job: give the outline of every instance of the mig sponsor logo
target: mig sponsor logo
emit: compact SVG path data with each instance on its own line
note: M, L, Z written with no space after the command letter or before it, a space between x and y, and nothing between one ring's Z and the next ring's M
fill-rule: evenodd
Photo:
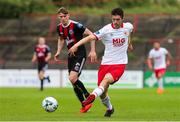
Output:
M117 47L118 46L122 46L125 42L125 38L115 38L111 41L113 42L113 46Z

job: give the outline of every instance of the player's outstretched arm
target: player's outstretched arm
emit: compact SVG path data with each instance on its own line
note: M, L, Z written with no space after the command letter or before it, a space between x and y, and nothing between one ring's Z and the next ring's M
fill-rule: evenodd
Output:
M89 58L90 56L91 62L96 62L97 60L97 56L95 48L95 41L96 40L90 42L90 48L91 48L89 53L88 56ZM84 33L85 35L89 35L93 34L90 30L86 28L85 32Z
M61 37L58 38L57 51L55 55L54 54L54 59L55 61L59 61L58 57L59 57L61 51L64 45L64 39Z
M51 55L50 51L47 55L47 57L45 59L46 63L47 62L51 59Z
M92 34L82 39L78 42L72 47L68 50L68 52L70 55L74 55L74 54L79 46L80 46L88 42L96 40L96 37Z

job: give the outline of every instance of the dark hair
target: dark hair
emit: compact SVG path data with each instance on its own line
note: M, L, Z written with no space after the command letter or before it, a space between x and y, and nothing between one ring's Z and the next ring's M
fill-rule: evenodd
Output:
M68 10L64 7L62 7L58 9L58 15L59 13L68 14Z
M111 15L117 15L121 16L122 20L124 16L124 13L122 9L120 8L116 8L111 11Z

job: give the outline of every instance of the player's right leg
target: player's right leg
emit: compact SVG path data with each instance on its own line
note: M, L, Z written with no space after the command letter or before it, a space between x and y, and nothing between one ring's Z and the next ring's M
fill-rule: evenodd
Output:
M83 101L83 106L85 106L92 103L96 98L97 97L102 95L105 90L106 92L108 88L110 83L112 83L114 80L111 74L109 73L107 73L104 78L100 84L98 88L94 89L93 91L85 101Z
M48 68L48 64L46 62L44 63L43 64L42 70L44 71L44 75L42 76L44 76L43 79L43 80L47 80L50 84L50 79L48 75L45 75L47 73L45 73Z
M41 70L38 72L38 74L40 81L40 90L42 91L43 90L44 78L44 72L45 71Z

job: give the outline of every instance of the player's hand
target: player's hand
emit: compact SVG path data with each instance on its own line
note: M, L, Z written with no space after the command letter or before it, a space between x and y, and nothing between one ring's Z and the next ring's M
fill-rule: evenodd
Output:
M59 58L60 53L58 51L54 56L54 60L57 61L59 61L58 56Z
M168 59L166 62L167 67L168 66L170 65L170 61Z
M75 52L77 51L78 47L76 47L75 45L68 50L68 54L71 56L75 56Z
M50 60L46 58L45 57L45 61L48 62Z
M149 66L149 70L151 70L152 72L153 68L152 66L151 66Z
M91 51L88 56L89 57L90 57L91 62L96 62L97 60L97 55L95 51Z
M34 58L30 61L33 63L37 62L36 61Z
M132 45L133 44L129 44L128 47L128 51L132 51L134 49Z

